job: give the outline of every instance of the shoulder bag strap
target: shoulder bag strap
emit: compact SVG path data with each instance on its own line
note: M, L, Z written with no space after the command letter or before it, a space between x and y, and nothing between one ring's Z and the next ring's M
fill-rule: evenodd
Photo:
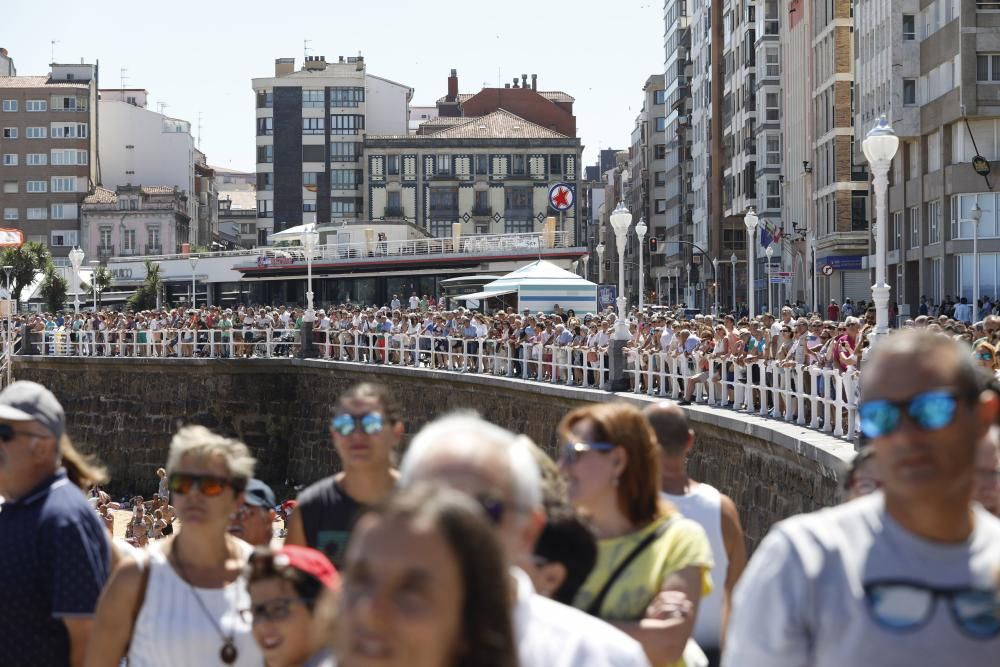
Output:
M145 600L147 590L152 567L152 560L148 554L137 556L137 563L141 569L140 575L139 592L134 605L131 615L131 624L129 634L129 638L125 648L124 654L125 664L128 665L128 656L135 630L136 624Z
M597 595L585 611L592 616L599 616L599 612L612 586L620 576L637 557L651 544L662 536L680 515L675 514L642 540L626 557L611 574Z

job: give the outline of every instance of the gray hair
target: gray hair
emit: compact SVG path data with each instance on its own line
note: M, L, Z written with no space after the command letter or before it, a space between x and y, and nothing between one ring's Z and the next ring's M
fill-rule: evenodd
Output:
M168 473L172 473L185 455L191 455L202 458L218 455L225 459L227 470L231 476L238 479L247 480L253 477L256 461L245 444L237 439L224 437L213 432L203 426L189 425L180 429L172 439L166 465Z
M424 463L436 455L443 455L471 462L483 461L491 455L506 461L514 495L523 509L534 510L542 507L541 475L529 445L530 440L484 420L475 412L462 411L450 414L430 422L415 435L402 461L400 468L400 486L405 488L415 483L420 478L419 469Z

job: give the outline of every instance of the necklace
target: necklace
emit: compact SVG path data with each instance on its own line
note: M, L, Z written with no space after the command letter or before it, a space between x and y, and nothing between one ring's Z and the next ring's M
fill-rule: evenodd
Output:
M177 543L175 540L173 552L174 559L180 570L181 579L189 588L201 609L223 641L219 654L220 658L224 664L232 664L237 660L238 652L234 642L234 633L227 636L223 633L219 624L218 624L193 585L189 581L184 565L178 555Z

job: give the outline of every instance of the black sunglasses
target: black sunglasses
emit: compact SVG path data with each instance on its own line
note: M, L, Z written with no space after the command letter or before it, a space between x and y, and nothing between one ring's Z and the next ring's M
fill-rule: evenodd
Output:
M284 621L290 616L292 603L301 603L311 610L315 602L312 598L298 597L300 598L281 598L253 605L248 609L241 610L240 614L245 621L254 625L264 621Z
M30 436L42 439L52 437L52 434L36 433L38 432L17 430L7 423L0 423L0 442L7 443L19 436Z
M1000 636L1000 604L993 590L966 587L958 588L938 588L919 582L900 580L885 580L866 583L864 587L866 605L872 618L884 628L900 633L909 633L920 629L930 621L939 598L945 598L954 623L964 634L974 639L985 640Z

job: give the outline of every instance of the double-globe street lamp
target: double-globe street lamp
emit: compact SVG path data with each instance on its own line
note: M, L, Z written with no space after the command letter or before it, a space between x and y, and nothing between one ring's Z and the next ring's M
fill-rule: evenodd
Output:
M599 279L598 283L604 283L605 279L604 268L604 256L606 248L602 240L596 247L596 251L598 255L599 259Z
M883 114L861 144L863 152L872 170L876 207L876 244L875 251L876 271L875 282L872 286L872 297L876 311L876 323L871 342L873 348L882 337L888 334L888 307L890 288L886 281L886 247L888 171L898 148L899 139Z
M624 256L628 230L633 216L621 201L620 201L610 216L611 225L615 233L619 264L618 295L616 301L618 309L618 316L616 320L613 339L618 340L629 340L630 336L626 321L626 309L627 300L624 293L625 274L624 267Z
M748 269L748 293L749 315L751 319L756 316L755 301L755 242L756 236L755 234L759 221L758 217L753 206L750 206L747 211L744 218L744 222L748 237L747 247Z
M92 288L94 303L94 312L96 313L98 309L98 294L97 275L100 264L100 260L92 260L89 262L93 267Z
M80 270L85 254L77 245L69 253L69 258L73 270L74 288L74 312L78 314L79 310L80 301L79 297L80 293Z

